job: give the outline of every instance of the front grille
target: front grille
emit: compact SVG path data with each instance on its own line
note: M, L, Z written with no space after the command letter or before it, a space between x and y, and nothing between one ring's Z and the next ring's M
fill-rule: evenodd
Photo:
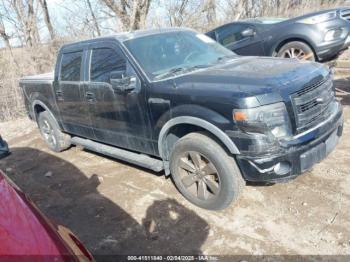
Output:
M340 14L341 18L345 19L346 20L350 21L350 9L344 9L346 10L341 10Z
M293 105L296 122L297 131L299 132L311 127L326 119L329 114L330 104L335 100L335 96L333 86L333 82L330 76L326 78L321 78L315 79L306 85L300 90L291 95L291 100Z

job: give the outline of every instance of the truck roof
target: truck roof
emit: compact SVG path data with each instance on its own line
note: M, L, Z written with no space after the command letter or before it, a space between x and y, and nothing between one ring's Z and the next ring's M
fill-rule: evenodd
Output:
M89 44L94 42L98 42L106 40L118 40L119 42L123 42L131 39L152 35L166 33L170 32L185 31L192 31L194 30L188 28L182 27L173 27L169 28L162 28L143 30L139 30L127 32L123 32L112 35L107 36L103 36L87 40L79 41L63 45L62 48L67 48L75 46L81 44Z

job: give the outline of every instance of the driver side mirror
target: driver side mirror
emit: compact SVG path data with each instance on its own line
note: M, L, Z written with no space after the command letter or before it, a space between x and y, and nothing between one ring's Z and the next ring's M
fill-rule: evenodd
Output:
M243 37L251 37L255 36L256 33L254 29L250 28L245 29L242 33L241 33Z
M134 90L136 87L136 77L134 76L127 76L125 75L125 71L115 71L110 74L110 82L115 92L126 92Z

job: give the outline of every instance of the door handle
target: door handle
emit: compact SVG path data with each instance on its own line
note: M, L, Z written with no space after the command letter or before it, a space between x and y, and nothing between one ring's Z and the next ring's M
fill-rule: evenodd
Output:
M90 92L86 92L85 94L86 100L90 103L95 102L95 98L94 93Z
M57 90L56 92L56 96L57 100L62 101L64 100L63 96L63 92L61 90Z

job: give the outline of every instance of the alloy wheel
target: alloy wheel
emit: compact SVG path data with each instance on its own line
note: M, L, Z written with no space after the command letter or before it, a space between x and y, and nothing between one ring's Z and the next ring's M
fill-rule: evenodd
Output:
M197 152L193 151L184 152L180 158L179 165L180 181L187 191L200 200L205 201L217 196L221 189L220 179L217 171L213 163L204 156Z
M47 120L44 120L41 127L42 133L44 137L44 138L47 142L49 144L53 147L55 147L57 143L56 136L55 138L54 130L50 124Z
M313 56L313 54L312 53L308 54L305 53L302 49L298 48L290 48L286 50L281 54L281 57L286 58L295 58L299 60L311 60Z

